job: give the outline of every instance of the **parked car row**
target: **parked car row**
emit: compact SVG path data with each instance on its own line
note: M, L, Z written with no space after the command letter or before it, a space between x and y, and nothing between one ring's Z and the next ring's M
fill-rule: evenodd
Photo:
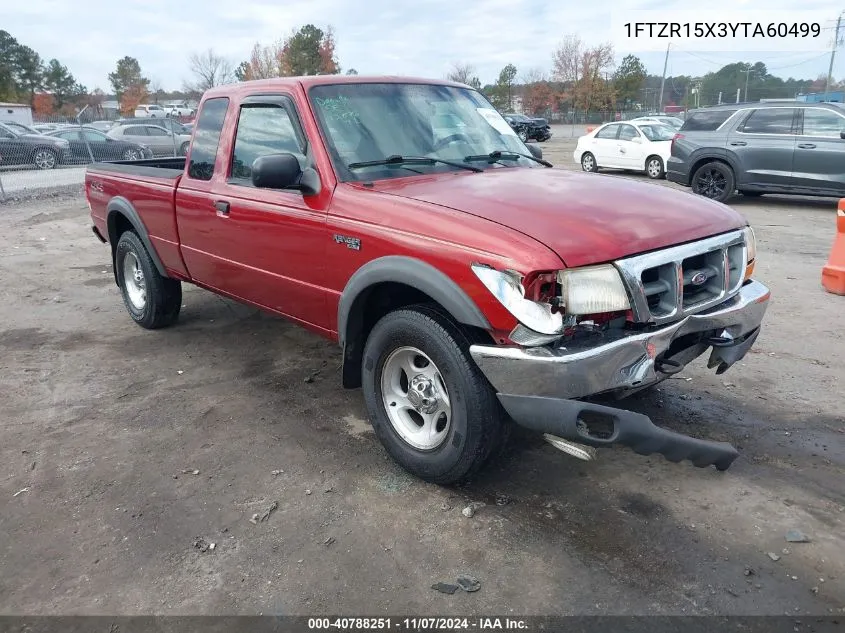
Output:
M84 164L96 161L127 161L166 156L186 155L192 129L173 119L145 119L139 118L112 122L96 122L100 125L75 125L59 123L29 126L16 122L0 122L0 166L32 165L39 169L51 169L63 165Z
M137 106L134 113L135 117L163 118L170 117L189 117L194 115L195 110L184 101L171 101L162 105L154 104L141 104Z

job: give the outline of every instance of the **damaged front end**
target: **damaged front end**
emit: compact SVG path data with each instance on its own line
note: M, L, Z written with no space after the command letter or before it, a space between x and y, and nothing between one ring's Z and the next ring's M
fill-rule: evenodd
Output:
M726 469L738 455L730 444L695 439L657 427L645 415L580 401L589 396L608 393L622 398L681 371L689 362L710 350L708 366L721 374L742 358L755 341L771 295L766 287L750 278L755 253L750 229L607 264L558 274L555 300L532 301L520 285L521 300L541 308L527 308L512 291L507 304L521 322L511 335L514 346L472 345L471 356L498 393L500 401L513 420L523 426L576 444L557 447L585 459L591 454L583 448L623 444L642 454L660 453L672 461L690 460L695 466ZM484 281L493 274L485 272L478 275ZM521 319L518 311L531 312Z

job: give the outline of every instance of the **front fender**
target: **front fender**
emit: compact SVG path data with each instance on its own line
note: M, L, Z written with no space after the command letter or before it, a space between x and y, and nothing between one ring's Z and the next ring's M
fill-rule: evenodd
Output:
M370 290L380 283L400 283L414 288L426 294L448 311L451 316L460 323L484 329L490 329L490 324L479 308L457 283L435 267L421 260L405 256L386 256L368 262L352 275L345 286L340 298L338 308L338 336L341 346L345 345L350 324L350 317Z

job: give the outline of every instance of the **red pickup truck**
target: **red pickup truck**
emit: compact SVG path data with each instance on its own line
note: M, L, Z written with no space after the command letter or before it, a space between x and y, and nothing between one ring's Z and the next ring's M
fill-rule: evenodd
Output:
M757 336L771 294L751 277L756 255L754 235L742 217L727 206L668 188L613 177L551 169L535 146L524 144L482 94L461 84L417 79L322 76L248 82L209 90L202 98L188 157L91 165L85 177L95 236L110 246L115 278L130 316L148 330L174 324L181 307L181 283L188 282L291 319L343 346L343 386L362 389L374 430L390 454L409 471L432 482L449 483L465 479L499 450L513 422L540 432L559 449L588 460L598 447L621 443L638 452L725 470L738 454L730 444L700 440L655 426L647 416L583 399L600 393L624 396L662 381L710 349L709 366L720 374L745 355Z

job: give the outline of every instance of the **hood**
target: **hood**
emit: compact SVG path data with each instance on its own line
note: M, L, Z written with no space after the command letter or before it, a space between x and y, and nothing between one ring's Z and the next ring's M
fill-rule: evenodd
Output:
M730 207L690 193L674 190L668 187L616 177L546 168L491 168L482 173L448 174L432 178L411 178L377 181L373 189L383 193L438 205L493 221L529 236L551 249L570 267L601 263L734 230L746 225L744 218Z

